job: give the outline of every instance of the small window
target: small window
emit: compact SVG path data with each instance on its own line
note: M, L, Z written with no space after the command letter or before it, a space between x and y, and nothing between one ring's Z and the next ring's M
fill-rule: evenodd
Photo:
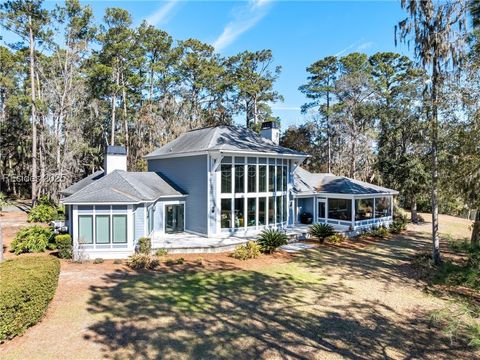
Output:
M257 199L255 198L248 198L247 201L247 226L256 226L256 203Z
M248 186L248 192L251 193L255 192L257 191L256 187L256 165L248 165L248 178L247 182Z
M268 224L274 224L275 222L275 201L274 197L269 197L268 200Z
M230 156L226 156L222 159L221 164L231 164L232 162L232 157Z
M221 192L224 193L231 193L232 189L232 169L231 165L221 165Z
M96 244L106 244L110 243L110 216L108 215L98 215L96 216L95 217L95 224L96 228L95 233L95 240Z
M244 179L244 175L245 171L244 165L235 165L235 192L238 193L243 193L245 189Z
M113 243L127 243L127 216L125 215L113 215Z
M253 157L248 157L247 159L247 163L250 164L256 164L257 162L257 158Z
M267 190L267 167L264 165L260 165L259 168L259 192L266 192Z
M275 191L275 166L270 165L268 171L269 169L269 174L268 191L271 192Z
M78 218L79 225L78 232L78 242L81 244L93 244L93 216L89 215L79 215Z
M232 220L232 210L231 208L232 204L232 200L230 199L221 199L221 228L231 228L233 227Z
M258 200L258 225L264 225L266 224L265 219L266 221L266 198L264 197L260 197Z

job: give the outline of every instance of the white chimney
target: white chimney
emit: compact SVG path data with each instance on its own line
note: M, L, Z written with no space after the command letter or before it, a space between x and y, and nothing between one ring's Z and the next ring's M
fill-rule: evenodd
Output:
M116 170L120 170L127 171L127 157L126 148L121 146L107 146L105 153L104 163L104 167L105 175L107 175Z
M278 124L274 121L268 121L262 123L261 129L260 133L262 137L266 138L272 141L276 144L278 145L279 143L280 132L278 126Z

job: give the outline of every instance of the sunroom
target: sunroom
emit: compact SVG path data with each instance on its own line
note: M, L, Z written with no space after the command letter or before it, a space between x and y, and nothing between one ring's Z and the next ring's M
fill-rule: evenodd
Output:
M295 218L297 227L306 226L313 223L326 223L332 225L337 231L352 232L357 232L380 226L389 226L393 219L393 197L399 193L397 191L372 184L344 177L336 176L332 174L319 174L311 173L299 167L295 174L294 196L295 202Z

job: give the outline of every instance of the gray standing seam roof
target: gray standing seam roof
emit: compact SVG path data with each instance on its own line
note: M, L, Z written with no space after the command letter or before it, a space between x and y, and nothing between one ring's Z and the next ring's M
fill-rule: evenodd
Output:
M398 194L398 191L346 177L338 176L328 173L311 173L299 166L295 172L294 189L297 194L326 193L349 194L355 195L384 194L390 194L394 195Z
M174 197L183 196L184 194L181 190L171 185L156 173L152 172L129 172L117 170L90 183L71 195L62 200L65 203L103 203L122 202L127 203L147 201L152 201L164 196L170 196Z
M223 126L210 127L193 130L183 134L176 139L157 149L145 156L147 158L159 156L206 151L240 151L260 153L277 153L281 155L308 156L308 154L280 146L249 129L240 127L223 125Z

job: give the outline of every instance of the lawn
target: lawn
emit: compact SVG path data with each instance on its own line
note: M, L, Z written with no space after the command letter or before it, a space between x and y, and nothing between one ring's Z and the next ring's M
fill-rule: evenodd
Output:
M403 235L384 240L367 241L359 246L322 246L293 255L279 254L242 262L222 255L185 256L185 263L162 268L156 272L135 272L107 261L102 264L75 264L63 262L57 293L45 319L21 337L0 346L0 358L5 359L31 358L44 359L72 356L76 359L111 358L216 359L222 358L305 359L400 359L409 358L442 359L468 359L479 357L461 338L452 343L441 325L433 322L432 314L443 309L449 302L426 293L411 272L410 261L412 255L429 244L427 232L410 230Z

